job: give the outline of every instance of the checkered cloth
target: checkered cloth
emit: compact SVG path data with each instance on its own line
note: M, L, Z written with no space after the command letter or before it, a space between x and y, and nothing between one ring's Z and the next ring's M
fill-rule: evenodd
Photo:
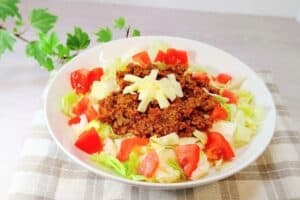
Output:
M262 156L248 167L242 171L224 180L220 181L204 186L188 189L173 191L154 191L131 186L103 178L86 170L68 158L57 146L50 136L44 123L42 110L38 111L34 120L30 136L25 142L24 147L21 153L20 161L9 194L9 199L19 199L24 200L31 199L86 200L102 199L109 200L126 199L135 200L139 199L144 200L160 200L187 199L191 200L196 199L211 200L227 199L244 200L253 199L257 200L268 199L300 199L300 135L291 124L291 120L286 107L281 102L276 85L272 81L271 76L269 72L258 72L265 81L275 100L277 112L277 120L275 134L270 144Z

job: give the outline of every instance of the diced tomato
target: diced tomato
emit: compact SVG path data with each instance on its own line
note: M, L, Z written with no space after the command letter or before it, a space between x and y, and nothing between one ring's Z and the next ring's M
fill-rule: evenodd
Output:
M159 164L159 159L157 154L154 150L152 151L146 155L144 159L143 159L139 165L138 169L138 173L147 177L152 177Z
M177 61L178 63L176 55L176 49L170 48L168 49L167 49L165 61L166 64L174 64L172 65L178 64Z
M98 134L94 127L89 130L83 132L79 137L75 143L75 146L82 150L83 151L89 154L92 154L101 151L103 146L102 143L101 139Z
M200 72L195 72L193 73L192 74L192 78L200 82L204 83L209 84L210 80L206 73Z
M87 96L85 96L74 106L72 112L77 116L81 116L79 115L85 114L89 123L91 121L98 118L98 113L91 104L91 103Z
M220 83L225 84L229 82L232 78L230 75L224 73L220 73L216 78L216 80Z
M237 103L237 96L232 92L230 90L224 89L221 95L224 97L228 98L229 99L228 103L235 104Z
M142 146L148 144L148 142L149 142L147 138L143 138L135 137L134 138L130 138L124 139L121 143L120 150L117 156L117 158L121 161L126 161L128 159L129 155L135 147Z
M80 123L81 120L79 116L76 116L76 117L69 119L68 124L70 126L74 124L76 124Z
M101 78L103 74L103 69L99 67L98 68L94 68L91 70L90 71L88 75L88 80L90 83L91 85L94 81L98 81L102 79Z
M89 70L85 69L78 69L80 70L76 70L71 73L71 84L72 88L76 91L76 93L80 94L84 94L88 92L90 87L90 82L89 84L88 78Z
M143 52L138 53L132 56L134 57L132 57L133 61L134 61L140 64L141 65L147 65L151 63L150 58L147 52L145 51L141 51Z
M103 69L101 68L95 68L91 70L90 71L86 69L79 69L72 72L70 78L72 88L79 94L84 94L88 92L93 82L97 80L100 80L102 75L103 75Z
M227 111L219 104L217 104L214 108L214 110L212 112L210 117L214 120L226 120L228 116Z
M89 105L86 110L85 113L86 116L88 121L89 122L98 118L98 112L94 109L92 105Z
M184 172L187 177L190 177L192 173L197 167L198 162L200 158L200 149L198 145L196 144L189 144L185 145L180 145L175 147L175 153L179 164L182 168Z
M169 48L166 53L165 62L166 64L170 64L174 65L179 64L187 65L188 63L188 59L187 52L182 50L172 49L174 48Z
M217 160L222 159L226 161L228 161L232 159L235 155L233 150L230 145L224 137L223 135L217 132L210 132L207 134L208 138L207 143L205 147L205 152L209 160Z
M188 59L187 52L183 50L176 50L176 55L178 60L180 60L179 64L184 64L184 65L188 64Z
M164 63L165 62L166 54L166 53L160 50L159 50L154 61L156 62L160 62Z
M75 115L79 116L85 112L89 105L89 101L88 97L84 96L86 97L84 97L77 103L78 104L74 106L72 111Z

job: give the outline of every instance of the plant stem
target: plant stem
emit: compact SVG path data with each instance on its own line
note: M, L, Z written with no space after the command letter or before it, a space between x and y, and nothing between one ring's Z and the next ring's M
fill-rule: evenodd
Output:
M19 39L26 43L29 43L30 41L22 36L20 35L22 34L14 33L15 36Z
M131 29L130 24L126 30L126 38L130 37L129 36L130 30L130 27Z
M29 43L30 41L22 36L22 34L25 32L21 33L12 33L14 36L26 43ZM7 30L7 28L1 25L0 26L0 30L3 29L3 30Z

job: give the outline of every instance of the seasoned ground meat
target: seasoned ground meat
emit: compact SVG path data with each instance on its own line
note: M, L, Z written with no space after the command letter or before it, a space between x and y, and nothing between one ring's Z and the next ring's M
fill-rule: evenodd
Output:
M150 137L154 135L162 136L170 133L175 132L181 137L192 136L193 131L196 129L204 131L208 129L212 126L213 121L208 117L215 106L217 102L202 89L204 87L212 93L219 93L218 89L210 87L206 84L193 80L190 74L185 74L187 67L178 65L174 66L166 66L163 70L154 65L143 66L143 67L131 63L127 67L126 71L118 72L117 75L117 82L122 89L99 101L99 119L103 122L107 123L111 125L115 133L121 135L129 133L142 137ZM176 98L166 109L160 109L156 101L150 103L145 113L138 112L137 110L139 102L138 98L138 94L122 94L122 91L129 83L123 80L125 74L133 74L140 77L143 77L149 74L152 69L159 69L159 79L171 73L175 74L176 78L180 83L184 94L183 98Z

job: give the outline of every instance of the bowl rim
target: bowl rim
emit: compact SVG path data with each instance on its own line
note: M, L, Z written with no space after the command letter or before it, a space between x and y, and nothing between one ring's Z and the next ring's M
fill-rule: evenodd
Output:
M258 76L256 72L238 58L225 51L214 46L201 41L189 39L178 37L158 35L149 35L147 36L143 36L128 38L124 38L111 41L107 43L96 45L90 48L83 51L78 55L65 64L56 72L54 77L50 80L45 89L45 98L43 104L45 119L47 128L51 136L62 151L76 163L87 169L92 172L105 178L107 178L134 186L143 187L154 189L169 190L186 188L190 188L202 185L204 185L224 179L242 170L257 159L265 150L268 146L274 134L276 118L276 108L274 102L273 96L271 94L264 81ZM117 43L124 40L134 40L137 39L151 39L162 40L166 39L173 40L180 40L188 42L199 43L210 47L222 53L227 56L232 57L245 66L248 70L252 71L262 84L265 88L268 94L271 99L271 104L270 106L274 112L271 113L274 120L272 122L271 134L269 138L264 141L264 147L260 151L260 152L246 160L242 163L230 169L226 172L221 173L216 175L212 177L207 176L207 177L191 181L180 182L174 183L161 183L145 182L132 180L116 175L110 174L106 172L91 166L84 162L78 158L65 148L61 142L57 139L53 131L49 122L48 116L49 92L56 79L57 75L61 73L65 68L68 63L73 60L78 56L88 54L98 48L100 48L105 45L109 45L113 43Z

